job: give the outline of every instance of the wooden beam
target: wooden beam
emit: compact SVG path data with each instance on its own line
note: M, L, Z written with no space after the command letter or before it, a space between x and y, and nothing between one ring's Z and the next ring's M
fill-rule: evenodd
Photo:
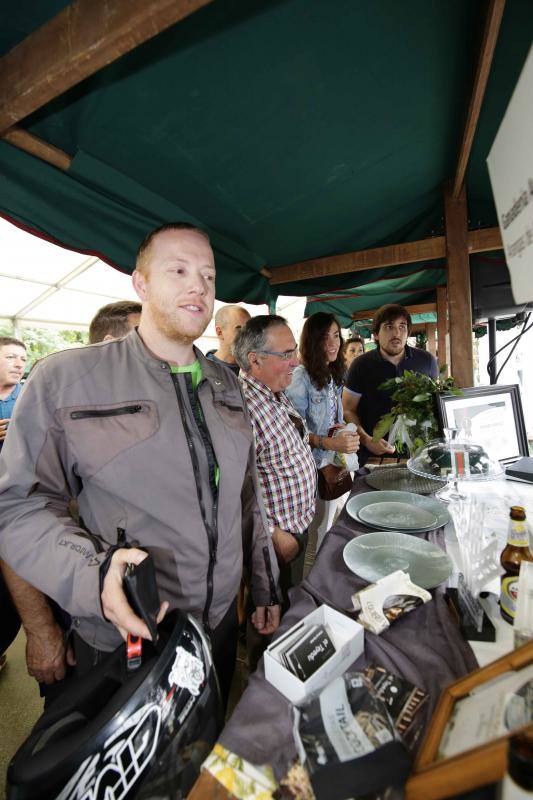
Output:
M417 314L434 313L437 309L436 303L427 303L425 304L418 304L407 306L405 307L411 316ZM355 321L367 320L372 319L376 309L372 309L370 310L360 311L352 313L352 319Z
M480 53L477 65L472 92L460 149L453 187L452 196L457 200L462 188L475 133L484 96L500 26L505 6L505 0L490 0L488 7Z
M72 157L62 150L48 143L36 136L20 128L14 127L9 129L3 134L2 139L32 155L43 160L64 171L68 170L72 160Z
M448 318L447 291L445 286L439 286L437 289L437 357L439 366L446 364L447 366L444 376L448 378L449 374L448 341Z
M411 242L375 248L300 262L294 264L278 267L270 267L273 276L270 281L272 285L321 277L348 273L377 268L440 258L445 256L445 240L443 236L439 236Z
M359 271L441 258L446 256L446 244L444 235L411 242L369 249L304 261L278 267L269 267L272 274L270 281L272 285L355 272ZM473 230L468 232L468 248L471 253L490 251L503 248L499 227L491 228Z
M503 249L502 236L499 227L485 228L468 231L468 249L470 253L477 253Z
M448 281L447 279L450 336L451 372L460 388L471 387L473 383L473 353L471 297L468 243L466 191L464 185L458 198L454 198L450 187L446 186L444 199L445 211Z
M131 50L208 4L210 0L75 0L52 19L30 35L0 59L0 134L36 110Z

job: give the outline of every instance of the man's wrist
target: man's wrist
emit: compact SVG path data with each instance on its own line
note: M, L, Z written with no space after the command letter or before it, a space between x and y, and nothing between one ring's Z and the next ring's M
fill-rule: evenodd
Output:
M360 443L366 446L368 443L372 441L372 436L366 432L366 431L359 427L358 431L360 439Z
M22 620L22 626L27 636L46 637L51 631L55 631L58 626L58 624L51 613L50 618L46 617L42 619L32 620L28 625Z

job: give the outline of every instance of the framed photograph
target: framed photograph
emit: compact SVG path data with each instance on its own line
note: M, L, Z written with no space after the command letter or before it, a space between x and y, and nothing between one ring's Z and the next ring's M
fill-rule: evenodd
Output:
M468 431L475 443L481 445L503 465L512 463L522 456L529 456L529 451L525 423L520 394L518 385L493 385L462 389L463 396L449 395L437 396L438 413L441 430L445 428L456 428L460 431Z
M524 731L533 736L533 640L483 668L475 671L449 686L442 694L419 752L412 774L405 787L405 800L439 800L496 782L503 777L507 766L507 739L513 734Z

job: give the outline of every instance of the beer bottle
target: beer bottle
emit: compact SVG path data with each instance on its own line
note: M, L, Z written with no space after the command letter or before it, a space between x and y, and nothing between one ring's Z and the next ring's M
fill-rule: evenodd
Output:
M526 519L525 509L520 506L511 506L507 544L500 556L500 562L504 570L501 580L500 603L500 613L504 620L513 625L516 610L516 603L520 565L522 560L533 561L533 554L529 547L529 538L528 525Z
M508 758L508 768L500 787L499 800L533 800L533 733L524 732L516 734L509 739Z

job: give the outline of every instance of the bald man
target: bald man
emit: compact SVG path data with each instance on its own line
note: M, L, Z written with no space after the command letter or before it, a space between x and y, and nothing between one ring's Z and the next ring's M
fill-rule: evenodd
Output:
M245 309L238 305L225 305L219 309L215 316L215 328L219 343L217 351L209 351L206 355L207 358L230 369L237 375L239 374L239 367L235 360L232 350L235 337L237 333L246 323L250 319L250 315Z

